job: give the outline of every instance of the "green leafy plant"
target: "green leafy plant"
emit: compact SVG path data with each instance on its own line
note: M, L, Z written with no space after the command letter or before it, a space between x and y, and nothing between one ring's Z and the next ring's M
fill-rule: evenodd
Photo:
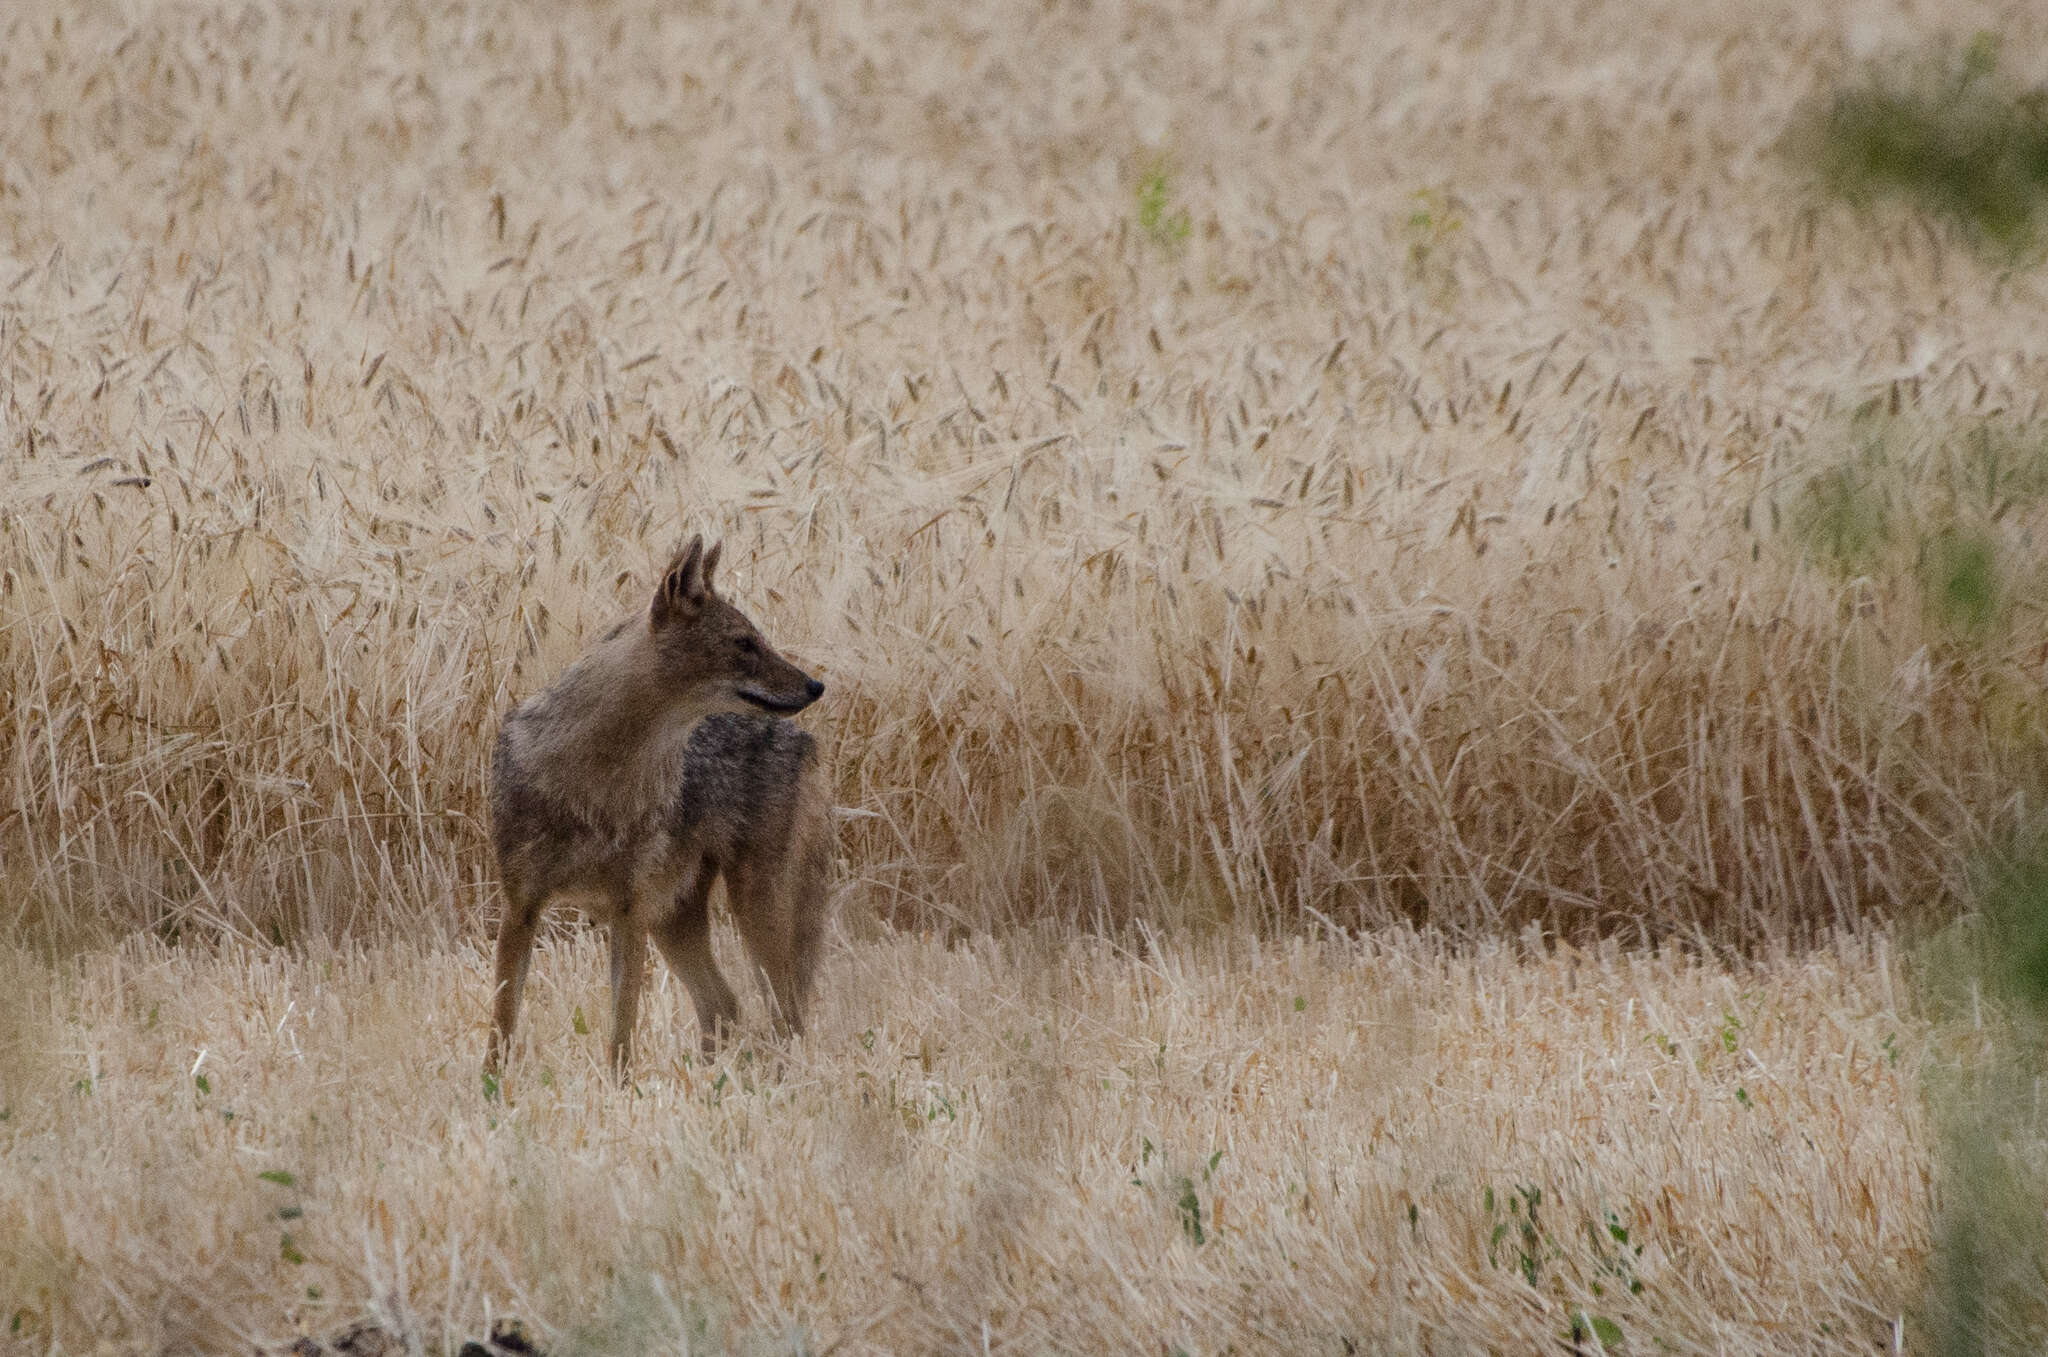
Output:
M1858 82L1838 90L1795 122L1788 141L1830 190L1859 203L1880 195L1899 195L1959 222L1994 249L2017 253L2036 243L2036 218L2048 184L2048 90L2022 88L1999 73L2001 41L1996 33L1980 31L1959 47L1952 44L1929 55L1899 58L1872 66Z
M1952 527L1935 535L1926 545L1921 572L1926 597L1933 612L1952 633L1980 635L1989 629L1998 616L2005 585L1998 543L1988 532Z
M1221 1150L1213 1152L1197 1170L1166 1174L1157 1184L1147 1183L1143 1171L1159 1153L1148 1138L1141 1137L1140 1162L1130 1181L1132 1185L1150 1190L1156 1189L1166 1194L1184 1236L1195 1245L1204 1245L1216 1231L1212 1220L1205 1226L1201 1187L1210 1182L1224 1154Z
M1602 1349L1611 1350L1620 1347L1624 1341L1624 1332L1618 1324L1604 1315L1594 1315L1580 1309L1573 1312L1572 1321L1566 1336L1574 1351L1578 1351L1589 1336L1597 1340Z
M1718 1030L1718 1038L1724 1052L1732 1055L1738 1050L1740 1038L1739 1034L1743 1025L1740 1019L1732 1012L1724 1011L1721 1024Z
M1556 1251L1544 1232L1537 1216L1545 1195L1541 1186L1526 1184L1509 1189L1504 1206L1497 1199L1491 1184L1484 1188L1482 1202L1489 1218L1497 1218L1489 1235L1488 1262L1495 1267L1512 1266L1530 1287L1537 1286L1543 1261Z
M1587 1232L1602 1272L1630 1295L1640 1295L1645 1285L1637 1274L1636 1265L1643 1251L1643 1244L1631 1242L1631 1232L1614 1211L1608 1210L1599 1221L1587 1220ZM1606 1284L1597 1280L1591 1283L1591 1290L1596 1297L1605 1296Z
M1939 1025L1966 1030L1972 1039L1931 1063L1921 1077L1938 1132L1936 1208L1931 1251L1918 1318L1930 1352L1945 1354L2038 1351L2048 1327L2048 1295L2040 1284L2048 1269L2048 1227L2038 1206L2048 1186L2042 1166L2048 1135L2038 1096L2048 1038L2048 829L2037 828L1984 855L1974 873L1974 911L1921 948L1919 981L1927 1007Z
M1423 188L1412 195L1411 207L1403 226L1409 278L1424 289L1433 304L1445 307L1456 301L1461 289L1455 269L1455 246L1463 231L1464 220L1447 191Z
M1191 219L1186 209L1174 205L1168 172L1164 166L1155 164L1141 178L1136 192L1138 225L1154 243L1166 248L1178 247L1191 235Z
M1790 517L1795 537L1809 557L1846 580L1900 581L1913 590L1940 635L1978 645L1994 640L2041 579L2028 546L2048 497L2048 441L2038 430L2000 418L1955 423L1889 413L1888 402L1875 402L1848 419L1845 449L1809 474L1798 491Z

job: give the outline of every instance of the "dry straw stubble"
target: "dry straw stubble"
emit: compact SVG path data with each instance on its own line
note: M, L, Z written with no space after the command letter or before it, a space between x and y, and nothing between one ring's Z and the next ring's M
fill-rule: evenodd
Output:
M960 944L904 936L861 946L832 970L807 1039L770 1078L761 1063L687 1064L673 1045L622 1089L604 1067L602 1034L572 1031L606 967L598 937L546 942L533 974L531 1045L511 1106L476 1095L474 1050L451 1049L444 1034L476 1019L488 952L394 942L295 957L277 948L175 949L147 939L93 957L57 987L25 957L0 962L23 1019L57 1038L23 1073L60 1094L14 1107L8 1156L30 1171L0 1177L0 1293L26 1312L31 1352L117 1337L139 1352L224 1351L301 1327L328 1334L362 1311L445 1352L510 1310L565 1352L921 1352L991 1350L1535 1351L1553 1344L1580 1310L1676 1352L1871 1352L1911 1298L1928 1213L1916 1030L1896 1015L1894 962L1859 945L1727 972L1682 957L1489 945L1459 955L1395 929L1354 947L1305 943L1164 945L1145 958L1051 932ZM688 997L663 975L648 1004L665 1028L687 1021Z

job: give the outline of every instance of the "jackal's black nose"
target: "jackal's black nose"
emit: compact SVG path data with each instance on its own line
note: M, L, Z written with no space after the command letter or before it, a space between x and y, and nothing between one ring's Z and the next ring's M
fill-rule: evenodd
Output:
M816 679L809 679L805 682L809 701L816 701L825 690L825 683Z

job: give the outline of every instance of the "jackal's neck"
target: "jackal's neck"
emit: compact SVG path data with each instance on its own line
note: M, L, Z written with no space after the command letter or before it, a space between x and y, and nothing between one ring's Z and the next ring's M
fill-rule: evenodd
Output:
M594 826L627 832L667 809L680 788L685 748L696 725L712 713L735 709L733 700L665 687L631 650L610 642L577 661L553 686L516 709L507 725L512 754L522 772L546 795Z

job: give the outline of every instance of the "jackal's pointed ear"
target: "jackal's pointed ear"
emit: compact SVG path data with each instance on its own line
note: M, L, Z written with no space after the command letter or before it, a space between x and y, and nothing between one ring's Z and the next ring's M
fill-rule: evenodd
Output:
M701 579L704 589L708 592L715 592L713 575L722 553L722 540L711 546L704 556L701 567Z
M701 536L693 536L687 545L672 561L655 591L650 611L650 624L658 627L672 620L694 613L708 594L706 559ZM715 561L718 548L713 548L710 559Z

